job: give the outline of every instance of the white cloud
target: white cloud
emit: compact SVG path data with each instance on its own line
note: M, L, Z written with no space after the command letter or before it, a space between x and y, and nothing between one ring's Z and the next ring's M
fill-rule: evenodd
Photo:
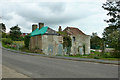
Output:
M7 33L9 30L9 28L17 24L21 27L22 32L31 32L31 24L33 23L44 22L45 24L46 25L54 29L58 30L58 26L61 25L63 29L64 28L68 26L73 26L77 27L82 30L86 33L90 35L93 32L99 32L97 33L101 36L102 31L103 33L103 28L107 26L106 25L104 21L103 21L106 17L106 12L101 8L103 2L104 4L105 0L70 0L72 1L64 0L66 1L58 0L53 0L50 2L46 0L45 1L35 0L37 1L29 0L20 0L22 1L14 0L3 0L1 6L2 4L2 15L3 23L5 23L7 27ZM5 3L5 8L4 6ZM98 28L99 26L99 30ZM100 27L101 26L103 27Z

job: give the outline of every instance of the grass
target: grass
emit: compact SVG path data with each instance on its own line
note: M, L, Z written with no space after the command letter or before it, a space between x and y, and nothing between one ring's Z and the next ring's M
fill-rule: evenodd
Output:
M9 44L4 44L6 43L2 42L2 46L9 49L21 51L30 53L43 54L45 53L43 53L31 51L27 48L25 46L24 41L13 41L13 43ZM15 45L15 47L14 47L10 45Z
M67 56L69 55L63 55L66 57L70 57L79 58L83 58L94 59L107 60L118 61L119 60L120 62L120 58L113 58L109 56L110 53L104 53L108 55L106 56L107 55L101 55L101 53L97 52L93 53L95 54L89 54L83 55L79 55L71 56L73 55Z
M20 49L21 51L31 53L41 54L45 54L41 52L31 51L28 49L30 48L27 48L24 46L21 48Z
M21 45L25 46L24 45L24 41L13 41L13 43Z
M9 49L16 50L20 50L20 47L24 46L24 41L14 41L10 44L6 44L3 42L2 41L2 46ZM19 49L17 46L15 47L14 47L10 45L19 45Z
M120 58L102 58L100 59L107 60L111 60L114 61L112 60L116 61L120 61Z
M3 42L2 45L2 46L9 49L16 50L18 49L10 47L9 46L4 44Z

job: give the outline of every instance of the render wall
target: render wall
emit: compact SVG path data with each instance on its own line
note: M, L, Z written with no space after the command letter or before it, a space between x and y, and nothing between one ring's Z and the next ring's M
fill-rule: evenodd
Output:
M39 35L37 36L31 37L30 40L30 44L29 49L34 51L35 49L39 49L40 52L42 49L42 40L41 35Z
M63 53L62 49L63 51L63 45L62 47L63 40L61 36L53 35L43 35L42 38L42 47L43 53L47 54L48 55L62 55Z

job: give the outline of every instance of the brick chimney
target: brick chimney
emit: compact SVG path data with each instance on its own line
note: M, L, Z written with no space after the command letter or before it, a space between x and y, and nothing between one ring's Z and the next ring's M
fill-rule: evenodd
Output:
M36 28L37 30L37 24L33 24L32 27L32 33Z
M39 31L43 26L44 28L44 23L38 23L39 25Z
M62 31L62 29L60 25L58 31Z

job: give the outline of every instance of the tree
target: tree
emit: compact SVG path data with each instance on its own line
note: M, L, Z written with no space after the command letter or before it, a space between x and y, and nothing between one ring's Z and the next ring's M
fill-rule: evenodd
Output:
M63 47L71 47L71 45L72 45L70 36L64 36L63 39Z
M110 11L106 14L111 17L110 19L106 20L105 20L108 24L109 22L109 26L114 26L115 29L120 28L120 1L114 1L110 2L108 1L104 4L103 4L102 8L103 6L104 10Z
M108 34L109 46L111 46L115 48L115 49L120 51L120 30L115 30L117 31L113 31L109 36Z
M91 40L90 38L91 49L101 49L103 46L102 47L103 43L102 39L98 36L97 37L97 33L92 33Z
M2 38L6 38L7 37L6 33L2 32Z
M67 52L69 56L70 54L72 44L71 37L69 36L64 36L63 39L63 48L67 48Z
M119 33L120 27L120 1L110 1L112 2L108 1L104 4L103 5L102 7L105 8L103 9L108 11L107 15L110 16L110 19L104 21L108 23L108 27L105 28L103 34L103 38L105 42L106 45L107 43L109 47L112 47L116 49L116 50L120 49L117 47L119 46L118 42L116 44L116 40L117 41L120 41L120 35L119 37L120 31Z
M96 31L95 33L93 32L91 37L93 37L97 36L97 35Z
M29 48L30 36L28 34L26 37L25 35L24 43L26 48Z
M10 30L10 36L12 40L16 41L20 40L20 38L21 32L19 27L18 26L18 25L11 27Z
M6 33L4 32L6 32L6 28L5 24L1 23L0 24L0 28L2 25L2 32Z
M6 32L6 28L5 24L1 23L0 24L0 29L2 33L2 38L6 38L7 36L5 32Z

